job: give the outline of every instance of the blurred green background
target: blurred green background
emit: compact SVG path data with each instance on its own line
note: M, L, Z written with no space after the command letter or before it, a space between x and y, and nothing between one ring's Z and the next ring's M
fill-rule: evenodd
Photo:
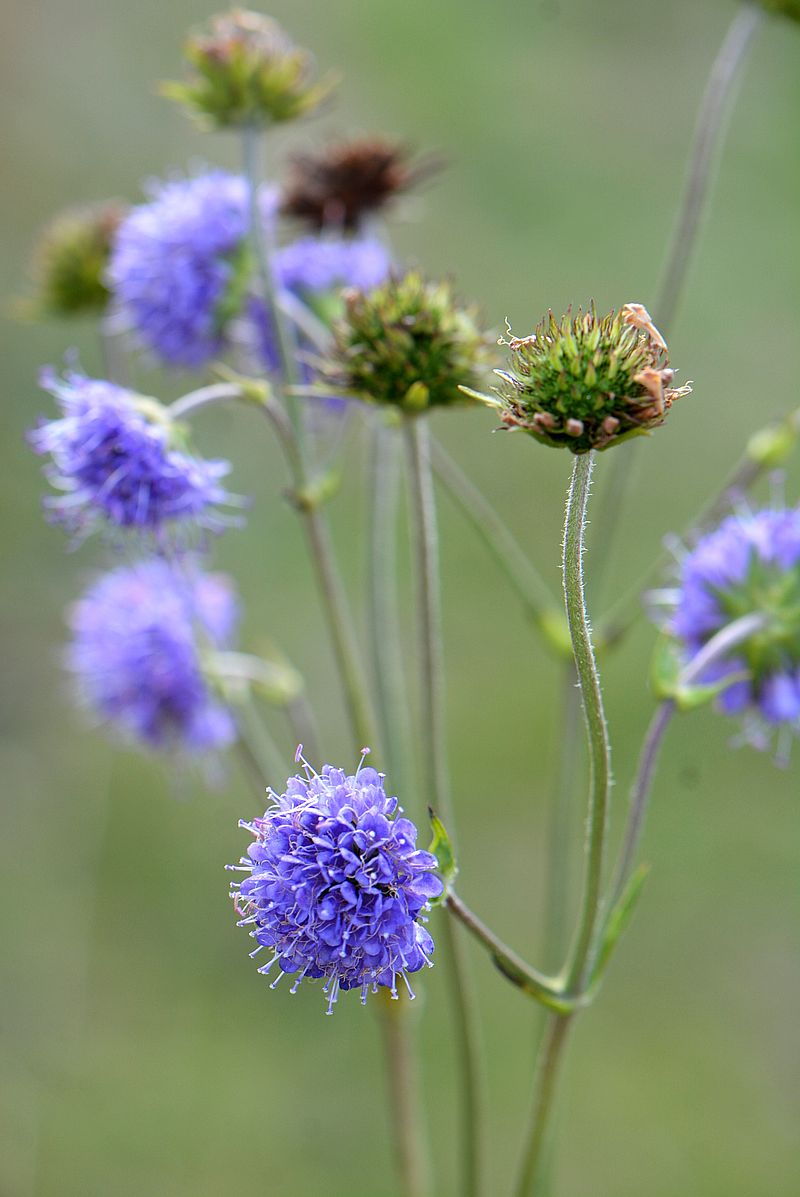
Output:
M97 540L73 555L39 516L40 468L23 446L23 432L50 403L35 387L36 370L76 345L88 371L100 369L92 327L4 323L2 422L2 716L0 1190L4 1197L213 1197L237 1189L285 1197L392 1197L376 1015L350 999L328 1020L316 989L271 993L246 956L249 942L234 926L222 864L239 856L252 797L234 765L218 793L108 742L75 709L59 665L64 609L107 555ZM276 3L271 11L345 78L333 113L280 136L278 152L336 133L384 131L445 155L449 169L392 224L397 249L433 273L451 273L497 327L506 315L523 335L546 309L594 298L602 309L632 299L652 304L704 76L734 9L728 0L498 0ZM731 726L704 710L673 727L656 787L644 851L653 868L640 909L595 1008L578 1024L561 1099L556 1191L560 1197L792 1197L800 1191L797 765L782 772L756 753L730 748ZM800 27L772 19L760 35L739 96L702 244L671 340L673 361L696 386L660 433L635 449L640 464L608 576L610 598L620 593L721 482L752 429L798 402L797 351L800 308ZM137 199L140 181L200 160L234 167L237 147L220 135L204 136L154 92L156 80L176 75L183 32L212 11L198 0L35 0L6 4L0 85L3 89L2 294L19 295L35 230L61 205L113 195ZM526 625L517 602L445 497L441 499L452 771L461 820L462 894L507 939L535 955L541 942L547 804L555 766L559 671ZM216 547L216 561L237 575L248 607L247 637L268 631L308 673L314 699L326 721L330 759L349 754L338 717L339 698L303 546L292 513L279 498L284 477L273 447L246 416L214 412L203 418L201 441L236 462L235 487L257 499L246 531L229 533ZM567 458L520 437L491 436L492 418L481 412L437 419L437 431L514 527L555 588ZM475 952L491 1085L492 1194L509 1191L528 1097L537 1012ZM451 1148L458 1098L440 967L417 984L431 1130L444 1161L436 1197L457 1194ZM604 667L620 812L652 701L643 682L654 633L644 623ZM365 576L364 514L354 476L330 511L354 599ZM582 780L575 797L576 847L584 797ZM192 384L172 378L162 384L167 397ZM800 476L795 463L788 490L796 500Z

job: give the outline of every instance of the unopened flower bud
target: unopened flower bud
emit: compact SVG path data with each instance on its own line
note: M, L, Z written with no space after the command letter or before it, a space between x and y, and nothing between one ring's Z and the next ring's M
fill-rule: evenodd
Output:
M673 388L674 371L669 367L666 343L642 304L629 304L600 318L592 307L573 316L571 310L558 322L552 312L529 337L500 339L512 352L508 368L496 371L502 383L495 398L486 401L500 410L503 424L512 429L521 429L547 445L570 448L576 454L605 449L635 435L644 434L663 423L673 400L691 392L691 386Z
M428 281L413 271L403 277L391 279L368 292L350 290L345 293L345 315L334 327L334 344L331 359L321 365L324 380L342 392L365 401L398 408L408 414L417 414L430 408L470 402L462 389L475 387L480 368L489 355L489 345L478 328L474 311L458 306L449 283Z
M313 110L332 89L332 80L314 82L314 58L308 50L296 46L277 22L261 14L241 9L212 17L209 32L191 35L185 46L185 57L195 71L187 83L169 82L162 86L164 94L180 102L190 111L220 128L255 126L291 120Z
M115 233L125 213L125 206L116 200L69 209L56 217L44 230L35 251L32 270L36 292L30 301L23 301L23 309L37 316L69 317L91 313L101 313L107 308L109 293L105 280L105 272Z

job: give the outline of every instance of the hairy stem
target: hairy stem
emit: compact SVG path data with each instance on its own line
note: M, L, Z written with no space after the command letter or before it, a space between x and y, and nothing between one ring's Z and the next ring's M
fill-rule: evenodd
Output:
M587 508L593 464L593 454L574 456L572 475L566 506L562 561L565 604L583 707L590 761L590 788L582 904L574 945L565 971L567 992L581 995L590 972L596 936L603 923L602 883L606 845L610 786L610 751L603 703L585 599L583 560ZM536 1192L537 1178L542 1175L542 1164L553 1107L557 1080L572 1019L575 1011L551 1015L540 1049L534 1084L533 1105L515 1197L529 1197Z
M410 479L413 545L416 558L419 620L419 666L421 681L421 711L420 732L424 795L452 832L452 808L448 789L445 753L441 620L438 568L438 544L430 452L429 432L424 417L408 417L404 426ZM462 1071L462 1137L463 1181L460 1191L466 1197L480 1197L483 1191L483 1105L477 1010L463 943L453 922L446 917L439 921L450 988L458 1055Z

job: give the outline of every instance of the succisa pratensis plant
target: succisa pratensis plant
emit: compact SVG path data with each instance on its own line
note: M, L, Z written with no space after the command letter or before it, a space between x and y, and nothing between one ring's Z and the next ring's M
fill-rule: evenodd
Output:
M451 1026L460 1066L460 1196L497 1194L486 1151L481 1025L462 935L472 935L507 982L547 1011L514 1195L542 1194L549 1178L543 1165L564 1053L576 1016L592 1003L645 879L636 859L659 751L672 715L712 702L725 714L741 716L746 742L787 754L800 722L800 513L796 507L744 508L745 492L790 455L800 424L796 416L753 437L731 480L690 533L674 586L654 587L647 600L663 624L652 675L658 705L640 753L616 864L610 868L611 748L586 597L584 529L597 455L655 432L692 385L677 380L664 333L684 287L730 92L763 12L746 4L736 16L709 81L660 302L652 315L637 301L598 316L594 305L543 318L527 336L490 337L452 286L393 260L383 217L432 167L387 138L371 136L294 155L285 181L263 177L274 127L307 115L331 94L331 82L317 83L313 58L269 18L239 9L219 16L186 43L190 79L163 88L195 116L239 141L241 174L212 170L150 186L146 203L92 208L54 224L36 261L38 310L65 316L92 310L123 356L214 375L170 405L134 392L119 378L47 371L41 379L62 410L29 433L57 495L46 508L76 539L102 528L113 551L134 556L96 580L71 610L67 664L89 709L128 740L183 760L237 748L266 810L239 823L254 839L234 870L246 875L231 887L238 919L255 941L260 973L322 987L328 1014L349 989L374 1002L382 1020L400 1194L417 1197L444 1192L433 1182L417 1075L410 977L439 961L448 973ZM502 941L457 893L456 808L449 784L435 482L437 477L502 567L544 641L565 665L568 720L580 695L590 766L584 867L577 925L567 939L559 855L574 790L572 733L564 730L563 769L554 804L547 969L538 969ZM205 569L215 538L234 522L223 510L239 503L222 484L232 466L196 454L190 424L201 410L221 402L259 412L282 450L290 484L288 497L305 533L341 685L354 773L322 761L337 758L303 680L278 652L270 660L235 647L238 604L233 583ZM562 545L563 614L537 569L492 506L431 437L429 414L447 409L452 419L483 404L491 407L503 428L572 454ZM326 518L340 464L321 457L314 427L322 404L335 421L364 421L374 430L371 486L370 637L356 623ZM403 446L416 584L416 654L392 650L397 624L397 471ZM620 642L630 620L623 597L598 623L597 638L607 652ZM294 773L272 722L282 708L297 748ZM430 809L431 850L418 846L420 811ZM408 704L415 716L414 754L403 718ZM797 18L796 3L764 3ZM406 702L413 670L417 701Z

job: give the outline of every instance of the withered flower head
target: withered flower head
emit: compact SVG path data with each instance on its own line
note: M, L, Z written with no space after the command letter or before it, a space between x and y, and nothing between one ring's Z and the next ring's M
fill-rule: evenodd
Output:
M782 13L787 16L797 21L800 21L800 0L761 0L762 6L770 11Z
M591 304L587 312L570 310L558 322L551 311L530 336L499 341L512 351L508 369L494 371L503 382L495 398L486 401L500 410L504 426L523 430L547 445L567 448L578 454L607 448L633 436L644 434L663 423L673 400L691 392L691 385L673 388L674 371L669 366L666 343L642 304L630 303L600 318Z
M357 230L365 217L386 207L396 195L408 189L436 166L432 158L413 165L409 160L410 153L407 147L379 137L368 137L329 145L317 153L296 154L291 160L282 206L283 213L301 219L316 231L329 227Z
M471 401L461 388L475 387L480 369L489 357L489 343L477 326L475 311L458 306L449 283L428 281L416 271L394 278L368 292L345 291L345 314L334 327L334 344L330 360L322 365L322 378L342 392L370 403L390 406L409 414L418 414L432 407L449 406Z
M313 109L331 90L333 83L330 79L314 83L314 60L310 51L296 46L277 22L261 14L240 8L211 18L210 32L190 35L185 47L185 57L195 72L187 83L170 82L163 85L162 92L217 127L240 127L264 125L293 119Z
M67 317L89 313L102 313L108 304L109 294L104 278L114 236L126 210L120 201L110 201L68 209L57 216L45 228L35 249L31 272L35 287L33 299L21 301L21 312L37 316Z

